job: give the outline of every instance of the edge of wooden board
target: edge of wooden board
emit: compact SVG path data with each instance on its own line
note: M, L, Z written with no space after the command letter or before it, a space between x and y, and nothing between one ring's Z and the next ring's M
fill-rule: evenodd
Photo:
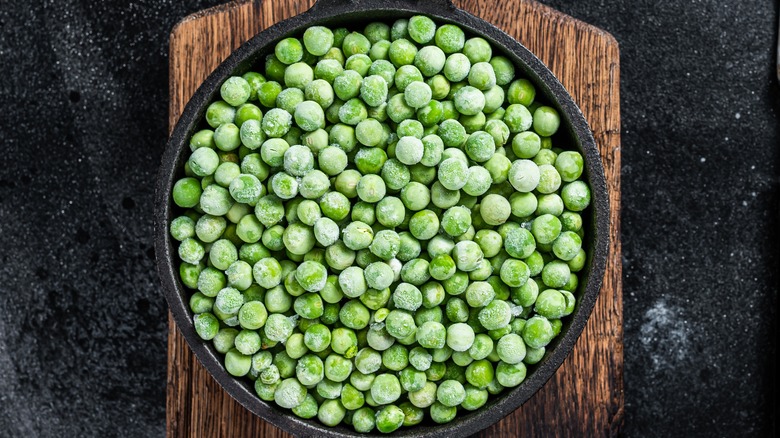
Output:
M509 6L531 12L549 21L544 26L555 25L563 26L575 33L586 33L588 38L596 38L612 61L609 65L609 99L604 100L614 108L601 108L590 115L600 119L600 131L594 132L606 171L612 174L607 178L611 207L610 242L610 253L603 287L612 287L609 297L602 292L593 311L607 312L607 316L616 316L620 323L611 325L612 333L594 329L595 321L591 318L576 345L575 352L581 349L586 337L591 335L611 337L614 351L608 352L618 358L611 363L614 367L607 377L619 380L608 382L613 398L604 409L615 408L608 413L609 417L602 431L604 435L617 435L623 421L623 369L622 284L619 231L620 227L620 143L619 80L619 44L611 34L599 28L564 14L548 6L529 0L517 0ZM200 20L215 19L222 14L230 14L228 21L242 15L259 18L262 14L270 12L274 16L274 4L280 2L249 0L239 0L210 8L186 16L173 27L170 34L170 51L174 48L181 34L189 31L189 26L201 26ZM519 410L531 404L545 392L559 388L561 384L570 386L574 372L570 368L576 354L571 354L547 384ZM169 315L169 354L192 354ZM522 430L517 421L528 416L517 412L485 430L482 435L507 429ZM178 369L178 385L191 385L186 394L193 395L193 381L203 381L197 369L186 369L187 377ZM455 2L457 6L477 16L484 16L481 12L485 6L481 0L463 0ZM172 399L170 390L165 404L168 409L177 407L179 412L188 411L192 400ZM166 423L171 434L171 427L191 427L197 419L187 416L187 425L177 425L176 420L182 420L167 413ZM308 9L308 2L304 1L280 13L294 15ZM235 34L227 44L236 46L252 37L253 33L236 39ZM171 130L184 105L177 105L177 113L169 113ZM231 404L238 404L224 393L222 409L230 410ZM178 363L196 367L201 367L194 357L186 358ZM168 386L172 384L173 360L169 359L168 368ZM230 429L224 418L219 429L224 435ZM170 93L172 110L175 87L171 84ZM174 69L171 63L170 78L173 85ZM262 425L263 430L274 430L273 426ZM577 100L576 95L582 90L573 90L572 96ZM253 27L258 29L264 26L260 22ZM523 38L514 37L529 47ZM186 349L176 351L183 344ZM255 417L249 412L249 418ZM496 24L503 31L503 26ZM602 302L611 299L609 303ZM562 372L565 367L568 372Z

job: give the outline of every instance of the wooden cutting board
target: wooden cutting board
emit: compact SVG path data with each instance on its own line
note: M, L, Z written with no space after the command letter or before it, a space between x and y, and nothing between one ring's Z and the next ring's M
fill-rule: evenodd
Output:
M571 94L589 122L603 159L611 206L611 246L603 287L590 319L573 351L550 381L524 405L501 421L481 433L483 437L615 436L623 423L623 330L620 240L620 155L619 56L618 43L608 33L531 0L454 0L457 6L494 24L516 38L540 58L555 74ZM261 30L278 21L303 12L313 4L314 0L258 0L230 3L190 15L175 26L170 37L170 125L172 129L187 101L204 79L235 48ZM169 316L167 400L167 436L172 437L290 437L287 433L253 415L230 397L198 362Z

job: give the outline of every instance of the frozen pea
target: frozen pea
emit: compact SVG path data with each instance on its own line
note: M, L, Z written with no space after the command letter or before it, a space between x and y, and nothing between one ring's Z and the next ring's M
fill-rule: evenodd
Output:
M474 308L487 306L495 297L495 291L489 282L482 281L473 281L467 288L465 292L465 297L468 304Z
M453 257L459 270L465 272L469 272L477 269L484 256L479 245L472 241L468 240L457 242L453 250Z
M570 281L570 270L567 263L559 260L553 260L545 265L542 271L542 280L545 285L552 288L562 288Z
M518 158L527 159L534 158L541 149L541 140L537 133L529 131L517 133L512 142L512 150Z
M386 186L384 180L378 175L370 174L368 175L364 175L359 181L356 188L358 196L362 201L370 203L375 203L384 198L386 191Z
M369 225L359 221L355 221L346 226L343 231L343 239L344 243L349 249L356 250L367 248L373 240L373 230Z
M312 26L307 28L303 35L303 43L307 51L313 55L318 56L325 55L332 46L334 41L334 37L333 33L329 28L321 26Z
M490 64L494 70L497 84L503 86L508 85L515 78L515 68L513 63L507 58L503 56L495 56L490 59Z
M354 162L360 174L379 174L388 158L386 152L379 148L369 148L368 147L359 149L354 158ZM339 177L348 173L348 171L342 173ZM357 179L354 184L357 185ZM359 174L355 176L360 176Z
M284 136L289 130L292 125L292 115L288 112L280 108L273 108L267 112L262 121L262 129L267 136L271 138L278 138Z
M407 119L398 124L396 131L397 138L401 138L407 136L416 137L414 138L420 139L423 137L425 129L421 122L417 121L418 120Z
M504 261L500 270L500 278L507 286L514 287L521 287L527 282L530 276L530 269L523 261L511 258Z
M442 103L435 100L431 100L425 105L417 110L417 118L424 129L434 129L438 131L437 123L439 123L443 118L444 112ZM432 92L432 99L435 99L435 97Z
M283 239L285 247L290 253L301 256L307 254L314 246L316 240L312 228L301 223L293 223L286 228L283 235Z
M432 91L429 85L424 82L418 81L410 82L405 88L404 93L404 99L407 105L415 109L422 108L430 102L432 97Z
M465 33L457 25L451 24L445 24L438 28L435 33L435 44L439 47L446 53L453 53L462 50L465 43Z
M357 54L367 54L372 43L364 35L358 32L351 32L345 36L341 45L342 50L347 57Z
M519 192L511 195L510 199L509 199L512 212L513 215L522 218L531 216L537 209L538 203L537 197L532 193L519 193Z
M241 171L239 165L231 161L223 161L217 168L213 176L215 182L223 187L229 187L230 183L237 177L241 174Z
M561 196L565 207L569 210L576 212L582 211L590 205L591 197L590 190L586 183L580 180L578 180L564 185L561 191Z
M506 232L504 239L504 248L510 256L520 259L523 259L531 256L536 248L537 239L535 238L536 234L522 227L516 227Z
M289 113L293 113L297 105L305 100L304 91L300 89L296 88L288 88L281 91L276 97L276 107L283 109Z
M411 314L403 310L392 310L388 315L385 321L385 328L388 334L397 339L403 339L415 333L416 327L414 320Z
M486 91L492 88L496 85L496 78L495 73L491 64L483 61L482 62L478 62L472 65L468 75L468 81L470 85L480 90Z
M511 83L508 89L507 97L510 104L521 104L527 107L533 103L536 91L532 83L526 79L517 79Z
M495 142L492 136L488 133L484 131L477 131L468 136L465 145L465 150L468 156L473 160L480 163L488 161L494 154L496 149Z
M334 59L326 59L324 58L318 61L314 69L314 75L315 79L322 79L332 85L336 77L340 75L344 71L342 63Z
M485 105L485 96L480 90L472 86L464 86L454 93L453 101L458 112L465 115L474 115L482 111Z
M310 292L317 292L324 288L327 277L327 270L322 264L312 261L305 261L296 268L295 275L296 279L301 286L306 290Z
M246 103L239 106L236 111L235 121L234 123L241 129L245 123L250 120L257 122L261 121L263 112L260 108L253 104L249 103Z
M424 152L424 147L422 141L416 137L406 136L400 138L396 147L396 157L402 164L410 165L418 163L422 159Z
M199 148L192 153L188 161L189 168L194 174L201 177L211 175L214 173L219 165L219 157L215 151L209 148ZM182 181L187 181L189 180L183 179Z
M370 264L365 268L364 273L367 285L372 289L381 290L389 287L392 283L394 281L395 275L391 267L387 263L381 262L375 262Z
M398 93L389 98L386 110L387 111L387 115L393 122L398 123L402 122L402 121L414 116L415 112L414 108L411 107L406 104L403 93Z
M395 227L399 225L403 222L405 213L405 207L403 202L398 197L388 196L378 202L376 210L377 221L384 226L389 227Z
M229 374L238 377L246 375L249 371L251 367L251 356L244 355L234 348L229 350L226 354L224 365Z
M415 238L422 240L427 240L435 236L438 231L439 225L439 220L436 214L430 210L423 210L414 214L409 221L409 230Z
M493 181L489 171L484 167L475 165L470 167L468 171L467 183L464 185L462 189L467 195L474 196L480 196L486 193L491 187Z
M213 138L216 146L219 150L226 151L231 151L236 149L241 145L239 128L234 123L227 123L221 125L215 129Z
M379 230L376 234L368 247L371 253L383 260L389 260L395 257L400 248L400 237L394 230Z
M347 297L354 298L358 297L367 291L367 286L363 270L359 267L355 266L350 266L342 271L339 275L339 284L343 292Z
M460 190L450 190L446 188L437 180L432 186L431 191L431 201L436 207L444 209L454 206L460 201Z
M313 169L314 163L314 157L311 151L308 147L299 145L294 145L285 150L283 161L283 167L290 175L300 177L304 176Z
M539 185L541 173L538 166L533 161L520 159L513 162L509 172L509 181L516 190L520 192L531 192Z
M223 100L232 106L236 107L244 103L249 99L251 92L250 84L243 78L238 76L232 76L223 83L220 89L220 94Z
M364 34L371 43L374 44L380 40L389 40L391 35L390 30L390 26L384 23L380 22L374 22L367 25L364 30Z
M471 212L467 208L460 206L455 206L446 210L442 217L442 228L449 236L457 237L466 232L471 225Z
M535 349L546 347L554 336L552 325L548 319L542 316L537 316L530 317L527 321L521 335L527 347Z
M285 38L276 44L274 51L276 58L283 63L288 65L300 61L303 56L303 46L299 40L295 38Z
M394 80L396 87L399 92L404 92L409 85L416 82L423 82L424 78L419 69L412 65L404 65L397 69Z
M271 178L270 187L274 194L281 199L286 200L294 198L298 193L298 182L296 178L284 172L279 172Z
M328 247L336 243L339 237L339 229L337 224L330 218L319 218L314 224L313 231L317 242L324 247Z
M407 39L402 38L393 40L388 51L388 56L390 60L396 68L406 65L411 65L414 61L417 51L417 47Z
M536 241L542 244L551 244L560 234L562 227L560 220L555 216L547 214L536 217L531 224L531 232Z
M487 62L492 58L492 49L489 43L484 39L480 37L473 37L465 41L463 49L463 52L472 63Z
M454 323L447 328L447 332L446 345L455 351L467 351L473 344L475 337L474 331L468 324L462 323Z
M549 319L561 318L566 313L567 305L566 297L559 291L554 289L546 289L539 294L535 303L534 310L536 313Z
M436 30L436 25L431 18L419 15L418 16L414 16L409 19L407 31L408 31L410 37L417 43L424 44L429 42L434 38Z
M517 133L527 131L531 127L533 120L531 113L525 106L518 104L512 104L507 107L504 114L503 120L509 128L511 133Z
M333 146L329 146L321 150L318 156L318 163L320 170L331 176L339 175L347 166L348 160L346 153L341 148Z
M438 180L442 185L445 188L449 190L459 190L466 184L468 177L468 165L461 160L456 158L448 158L441 162L438 171Z
M186 208L195 207L199 203L202 193L202 188L200 183L196 178L186 177L177 181L173 187L172 196L175 204L181 207Z
M430 190L425 185L418 182L412 181L405 186L401 191L400 198L404 206L411 211L419 211L425 208L430 202Z
M368 55L364 54L353 54L346 60L345 67L346 70L353 70L359 73L361 77L366 76L370 67L372 60Z
M294 116L296 124L307 133L325 127L325 117L323 109L317 102L311 101L303 101L296 105L294 111Z
M368 117L368 113L365 104L359 99L355 98L351 98L344 103L339 109L338 114L340 121L345 124L355 126L361 121Z
M541 106L534 111L533 120L533 128L540 136L549 137L556 133L560 125L560 117L554 108L547 106Z
M235 120L236 109L226 102L224 101L216 101L208 106L205 117L207 122L212 128L216 128L223 124L229 123L233 123Z
M485 122L484 130L488 133L493 137L495 145L497 149L506 144L509 138L510 132L508 126L501 120L490 119Z
M274 401L280 406L284 408L291 409L297 407L305 400L307 392L305 387L295 378L288 378L281 381L278 385L274 393Z
M315 199L320 197L327 193L330 187L330 181L325 173L315 168L304 175L298 187L299 194L307 199Z
M485 223L492 226L497 226L503 224L508 220L511 213L511 209L510 202L505 197L495 194L490 194L484 197L480 205L480 214Z
M411 311L416 311L422 304L422 295L419 289L414 285L407 283L400 283L395 289L392 295L392 298L396 308Z
M366 104L372 107L376 107L387 101L388 93L388 83L382 76L376 75L370 75L363 79L360 88L360 96Z
M446 55L442 49L436 46L426 46L420 49L417 53L414 62L414 64L424 76L429 77L436 75L443 69L446 59Z
M411 175L408 167L396 159L391 159L386 162L381 171L382 178L386 184L388 189L395 191L404 188L410 181Z
M445 380L437 387L437 401L447 407L455 407L461 404L465 399L466 394L463 385L459 382L455 380Z
M320 207L324 216L328 217L336 221L341 221L349 215L350 207L351 205L348 198L343 193L331 191L322 196L320 199Z
M311 66L304 62L298 62L286 67L284 74L284 82L287 87L292 88L297 88L303 91L314 79L314 72Z
M211 184L204 189L200 196L200 207L204 212L214 216L222 216L226 214L233 205L234 202L228 190L215 184Z
M471 63L467 57L461 53L453 53L447 57L443 70L444 77L454 83L462 81L467 78L471 67Z
M387 404L395 402L401 395L401 386L397 377L392 374L378 374L375 378L371 386L370 393L373 399L380 404Z
M369 68L368 75L377 75L381 77L385 80L388 89L394 85L394 81L396 69L391 62L385 59L376 59Z
M265 163L274 168L283 166L284 161L284 154L289 148L289 144L284 139L278 138L272 138L265 141L262 145L260 151L260 155Z
M504 102L505 95L504 94L504 89L497 85L494 85L493 87L483 92L485 96L485 106L482 110L483 113L488 114L492 114L500 109ZM500 120L504 115L502 114L498 119Z
M261 85L257 92L257 97L260 103L266 107L273 108L275 105L276 100L278 96L283 90L282 86L279 82L271 80L273 81L268 81L262 84Z
M543 164L539 166L540 179L536 189L539 193L546 194L554 193L559 189L561 182L561 178L554 166L547 164Z
M487 120L484 112L479 112L473 115L461 115L458 120L463 126L467 133L470 134L484 129L486 121Z
M366 146L376 146L381 143L384 133L382 124L378 121L372 118L367 118L358 123L355 129L357 140L362 144Z

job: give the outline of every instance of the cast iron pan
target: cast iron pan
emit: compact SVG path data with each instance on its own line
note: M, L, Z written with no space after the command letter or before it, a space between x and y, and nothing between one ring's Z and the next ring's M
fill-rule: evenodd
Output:
M310 9L304 13L281 22L261 32L234 51L202 84L187 105L174 129L163 156L156 189L155 244L158 270L166 297L177 325L199 360L229 394L253 413L283 429L298 436L367 436L355 432L346 426L332 428L324 426L315 419L303 420L271 403L267 403L258 398L248 380L229 375L223 366L221 357L210 344L202 341L195 332L188 304L188 293L179 280L177 251L168 231L170 222L177 212L170 195L174 182L182 176L190 136L200 127L207 105L218 96L221 83L231 75L242 74L254 66L263 65L264 57L273 51L274 43L284 37L302 34L306 27L313 25L342 26L361 29L371 21L389 21L418 14L428 15L440 23L449 22L457 24L473 35L480 35L516 64L517 74L531 80L537 88L537 94L559 111L562 121L559 137L581 152L585 159L587 179L592 191L592 203L585 216L588 256L586 276L579 286L577 308L565 322L561 333L548 347L546 356L538 365L529 367L528 378L519 386L491 399L484 407L474 412L461 412L455 420L440 426L428 420L419 426L400 429L393 434L399 436L430 437L434 436L463 437L473 434L493 424L520 406L542 387L572 350L587 321L598 295L604 275L608 244L609 207L604 173L596 146L586 121L568 93L546 66L521 44L491 24L457 8L448 0L320 0Z

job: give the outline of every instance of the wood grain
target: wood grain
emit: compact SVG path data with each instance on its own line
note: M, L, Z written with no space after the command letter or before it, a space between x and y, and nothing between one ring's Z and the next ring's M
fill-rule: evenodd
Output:
M582 110L592 129L602 157L607 180L611 207L611 245L603 289L588 323L573 351L550 381L521 408L480 434L485 437L550 436L616 436L623 422L623 330L620 240L620 153L619 58L618 45L612 36L599 29L530 0L455 0L456 5L494 24L516 38L538 56L558 77ZM185 18L173 29L170 39L170 124L172 128L188 100L202 81L235 48L261 30L280 20L307 10L315 0L268 0L232 3L203 11ZM194 357L173 321L169 317L167 400L167 436L172 437L248 437L252 436L285 437L290 435L251 414L225 393Z

